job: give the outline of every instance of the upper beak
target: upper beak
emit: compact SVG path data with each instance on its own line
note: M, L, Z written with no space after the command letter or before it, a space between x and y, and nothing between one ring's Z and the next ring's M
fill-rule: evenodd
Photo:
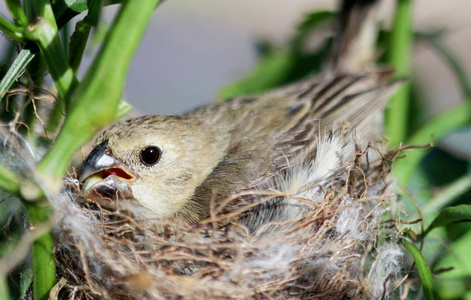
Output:
M118 166L119 162L117 159L110 155L109 156L108 140L106 140L100 144L93 149L84 162L79 179L81 183L90 176L106 169L112 168Z
M79 178L80 182L83 183L83 191L86 191L93 186L100 191L106 188L106 190L115 190L116 188L113 178L107 178L114 175L119 178L127 181L131 181L135 179L135 176L124 166L122 162L117 159L112 155L108 145L108 140L106 140L94 148L84 162Z

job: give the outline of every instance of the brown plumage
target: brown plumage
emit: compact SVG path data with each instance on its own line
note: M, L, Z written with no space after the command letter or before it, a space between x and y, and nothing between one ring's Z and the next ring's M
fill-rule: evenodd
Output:
M219 203L231 194L262 186L276 174L290 166L306 160L315 159L316 145L319 139L343 128L345 122L364 135L379 131L371 123L385 105L396 84L388 83L392 73L390 69L355 75L345 75L328 78L309 80L260 95L236 98L203 106L180 116L147 116L119 122L104 131L97 141L98 145L85 161L80 179L85 183L84 190L88 196L93 195L103 206L128 210L138 217L179 217L192 223L208 216L210 202Z

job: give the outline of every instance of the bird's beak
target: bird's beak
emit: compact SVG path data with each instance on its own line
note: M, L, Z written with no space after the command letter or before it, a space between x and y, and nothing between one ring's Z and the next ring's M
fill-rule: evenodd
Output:
M108 140L106 140L95 147L86 159L84 163L80 174L79 179L82 184L82 191L88 194L93 192L110 199L117 199L118 191L122 194L129 194L131 193L127 182L133 181L135 177L129 169L112 155L108 145Z

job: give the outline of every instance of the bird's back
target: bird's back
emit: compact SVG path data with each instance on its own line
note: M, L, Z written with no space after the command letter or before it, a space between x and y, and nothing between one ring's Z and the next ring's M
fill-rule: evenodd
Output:
M356 75L344 75L331 78L320 78L308 80L260 95L236 98L202 107L190 112L187 116L198 117L209 121L211 127L215 128L215 136L224 128L228 135L220 137L226 140L224 147L224 157L217 165L203 183L197 188L187 208L193 210L198 206L200 218L208 217L211 202L215 207L232 195L248 189L256 189L264 185L275 175L280 173L288 167L306 160L315 160L316 146L320 139L329 134L340 131L346 126L351 130L356 129L369 138L378 133L377 126L370 126L385 106L392 91L397 84L389 83L393 71L388 69Z

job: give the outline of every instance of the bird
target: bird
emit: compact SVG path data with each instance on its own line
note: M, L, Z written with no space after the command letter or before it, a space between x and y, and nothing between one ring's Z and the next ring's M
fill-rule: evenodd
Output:
M255 95L238 97L205 105L180 115L150 115L117 122L102 132L96 140L96 145L84 162L79 176L83 197L93 198L103 207L114 210L127 210L137 218L173 218L192 223L208 218L211 205L220 203L233 194L266 186L267 182L291 166L316 159L317 144L326 137L347 128L349 132L356 131L365 136L372 136L379 133L375 120L387 103L390 96L398 85L398 81L392 80L394 69L384 68L360 73L318 77Z

